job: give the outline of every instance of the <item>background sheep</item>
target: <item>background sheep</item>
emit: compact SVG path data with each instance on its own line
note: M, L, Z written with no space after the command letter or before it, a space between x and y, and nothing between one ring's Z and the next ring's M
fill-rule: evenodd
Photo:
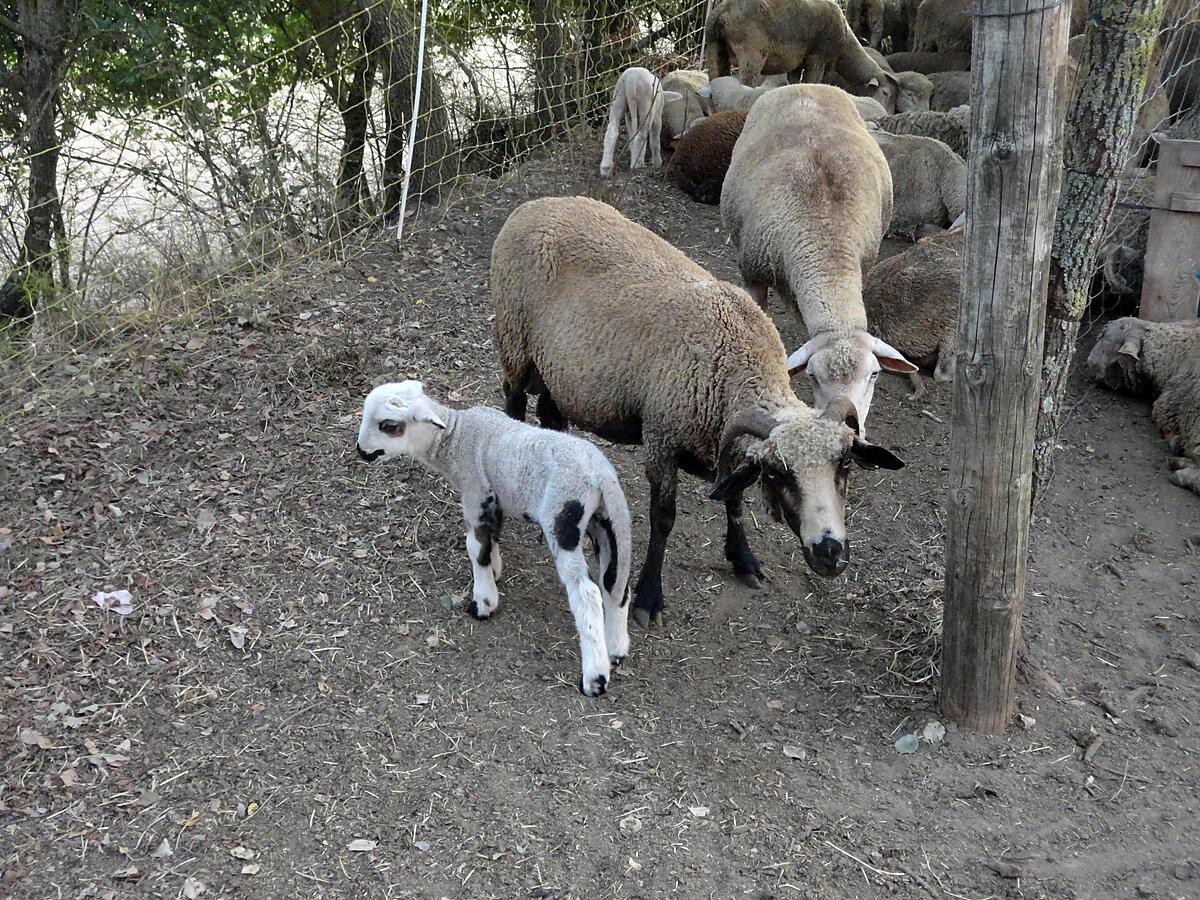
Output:
M951 51L970 53L972 36L972 22L968 9L971 0L921 0L912 28L913 36L911 49L915 51L929 51L943 53Z
M838 395L851 399L864 427L880 366L903 372L916 370L898 351L868 334L862 299L862 273L873 264L892 212L892 181L888 163L844 91L829 86L793 85L768 93L751 111L734 151L721 198L722 221L738 249L738 267L753 296L765 307L768 284L803 317L810 339L788 360L792 371L805 371L814 384L816 406L823 409Z
M1170 323L1158 323L1132 318L1123 318L1109 323L1089 355L1086 368L1093 379L1111 388L1156 396L1151 415L1176 457L1172 459L1170 480L1175 484L1200 494L1200 320Z
M934 92L934 86L928 77L916 72L893 72L884 62L880 66L893 77L896 83L896 102L894 112L905 112L926 110L930 108L930 100ZM825 82L853 93L849 84L835 73L826 75Z
M894 72L911 71L928 75L936 72L949 71L966 71L970 69L971 60L969 52L951 51L941 53L930 51L917 51L913 50L888 54L885 59Z
M864 282L863 297L871 332L894 347L923 369L933 369L933 378L940 383L953 381L956 367L955 347L962 264L963 228L956 228L938 235L920 240L912 248L881 261L871 268ZM924 393L920 374L912 371L913 397Z
M679 142L667 168L668 178L695 201L708 204L719 204L722 186L734 146L743 128L747 113L741 110L727 110L702 120L689 130Z
M877 50L886 39L890 47L897 49L907 47L909 42L909 0L846 0L845 7L847 20L855 34L866 42L869 47Z
M912 237L923 224L947 228L966 210L967 167L963 160L945 144L934 139L913 135L895 135L875 130L872 135L888 162L894 187L890 233Z
M933 89L928 108L935 111L948 111L970 102L971 76L970 71L945 71L932 73L928 77Z
M748 111L759 98L769 91L775 89L777 85L763 85L756 87L748 87L732 76L722 76L713 79L697 93L699 97L711 112L718 112L735 110Z
M741 82L751 87L758 86L761 75L787 73L795 80L802 78L807 83L821 82L827 74L835 72L850 85L852 94L873 97L890 112L896 111L896 80L868 55L852 32L840 7L832 0L716 0L706 22L706 67L711 80L730 73L736 59Z
M647 68L632 67L621 73L614 88L604 140L600 171L602 176L610 176L614 169L614 153L620 130L620 124L623 116L630 148L631 168L643 167L648 144L655 167L661 165L661 127L663 106L665 102L683 99L677 92L664 92L658 80Z
M493 245L491 278L497 344L504 372L507 411L516 418L524 418L527 392L539 393L538 413L543 423L568 421L611 440L645 444L645 467L650 486L650 541L636 591L635 616L643 625L659 616L662 606L661 568L667 539L674 523L677 468L716 480L711 496L726 503L725 553L738 577L756 587L763 572L747 542L742 520L742 493L760 477L769 512L801 538L806 562L818 574L835 575L847 565L844 504L849 461L895 469L904 465L889 452L859 439L852 407L836 403L821 417L792 393L779 334L765 313L739 288L717 280L666 241L599 201L577 197L540 199L525 203L511 214Z
M478 619L488 618L500 603L496 580L502 572L499 540L505 516L520 515L540 525L567 594L580 639L582 670L579 688L587 697L605 693L612 667L623 661L629 650L627 585L631 564L631 517L615 471L598 448L580 439L515 422L498 411L481 406L461 411L445 407L427 397L420 382L408 381L376 387L365 400L356 448L363 460L408 456L444 477L459 494L467 528L466 541L474 575L473 598L469 611ZM587 533L596 548L601 587L592 582L580 538Z
M661 144L664 149L670 147L673 141L681 137L688 128L707 114L698 94L709 82L708 76L700 70L675 70L663 77L661 83L662 91L680 94L679 100L664 101L661 135Z
M969 142L969 107L961 107L951 112L936 112L928 111L897 114L875 122L874 126L878 131L893 134L911 134L933 138L945 144L958 155L965 159L968 152Z

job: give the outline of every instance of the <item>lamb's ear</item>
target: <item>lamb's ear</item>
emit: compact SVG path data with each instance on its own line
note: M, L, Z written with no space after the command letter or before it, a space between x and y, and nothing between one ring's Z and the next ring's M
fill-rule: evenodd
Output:
M443 431L446 427L445 423L433 413L422 413L413 417L411 421L418 422L423 422L431 424Z
M909 361L897 350L888 343L876 338L873 351L883 369L896 373L907 374L919 371L919 367Z
M787 360L787 364L789 376L793 376L804 371L811 357L816 349L816 339L811 339L790 355Z
M758 479L761 472L761 463L750 454L746 454L742 460L731 472L725 473L718 471L709 495L710 499L722 501L741 493Z
M896 470L904 467L905 463L888 449L860 439L855 439L851 447L851 454L855 461L860 467L868 469L882 468Z
M677 101L683 99L683 94L678 92L667 90L663 90L662 93L665 103Z
M1135 360L1140 359L1140 353L1142 341L1139 336L1129 335L1124 341L1118 350L1119 354L1127 356Z

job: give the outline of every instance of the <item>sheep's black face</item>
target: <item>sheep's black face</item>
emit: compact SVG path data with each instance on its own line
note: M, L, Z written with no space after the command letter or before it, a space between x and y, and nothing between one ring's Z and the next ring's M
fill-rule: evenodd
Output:
M836 470L822 473L811 473L811 491L806 491L793 473L771 466L764 466L761 479L763 495L769 513L776 522L786 525L800 539L806 562L813 571L823 576L835 576L844 572L849 560L849 544L844 532L844 505L848 479L849 461L848 456L836 465Z

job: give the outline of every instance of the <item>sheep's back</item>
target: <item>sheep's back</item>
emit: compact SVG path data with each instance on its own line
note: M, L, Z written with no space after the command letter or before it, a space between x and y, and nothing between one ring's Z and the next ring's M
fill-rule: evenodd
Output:
M907 250L879 262L869 272L864 282L863 296L871 332L901 351L906 357L924 364L932 363L944 337L951 332L957 319L962 262L963 230L956 229L920 241Z
M741 110L731 110L717 113L694 126L680 141L667 168L667 174L670 179L696 201L711 204L719 203L722 186L732 155L734 147L743 129L747 113Z

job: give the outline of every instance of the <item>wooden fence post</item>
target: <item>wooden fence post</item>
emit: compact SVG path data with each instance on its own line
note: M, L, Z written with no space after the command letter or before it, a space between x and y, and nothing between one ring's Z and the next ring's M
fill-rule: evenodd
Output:
M974 14L967 226L958 330L958 365L954 393L949 496L941 705L943 715L979 732L1002 732L1010 721L1026 572L1033 450L1040 383L1049 258L1061 175L1060 144L1070 3L1057 0L974 0Z
M1139 316L1152 321L1172 321L1197 317L1200 297L1200 162L1200 141L1163 139L1159 143L1159 155L1155 186L1155 196L1145 259L1145 270Z

